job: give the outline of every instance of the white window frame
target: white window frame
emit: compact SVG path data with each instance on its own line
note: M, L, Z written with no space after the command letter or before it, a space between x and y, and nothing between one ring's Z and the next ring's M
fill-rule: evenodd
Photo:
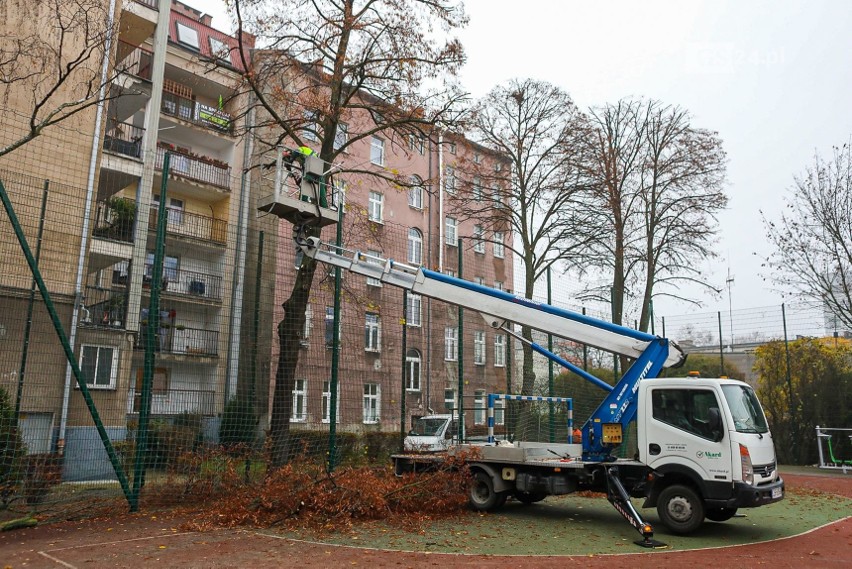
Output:
M208 36L208 41L212 57L228 63L230 63L230 55L231 49L228 44L212 36Z
M458 357L458 327L445 327L445 346L444 361L457 361Z
M505 422L505 400L501 399L496 399L494 402L494 425L503 425Z
M474 391L474 425L484 425L486 421L487 410L485 409L486 403L485 390L480 389Z
M367 263L372 264L379 266L383 264L380 259L381 255L381 252L374 250L368 250L366 259ZM378 279L373 277L366 277L366 283L368 286L379 287L383 286L382 282Z
M482 162L482 158L480 153L479 152L475 152L474 155L474 162L475 164L479 164Z
M413 293L408 293L407 297L406 318L406 325L413 327L420 327L422 324L422 299L421 295Z
M167 213L167 220L169 225L175 225L179 226L183 224L185 207L185 203L183 199L170 197L169 202L166 207ZM159 212L160 194L153 194L153 209Z
M293 400L291 412L290 422L305 422L307 419L307 379L295 379L292 394Z
M334 150L339 150L348 140L348 124L344 122L339 122L336 132L333 146Z
M309 344L310 333L312 326L312 317L313 313L311 305L307 305L305 312L305 322L304 326L302 330L302 335L300 339L300 345L306 348Z
M506 363L506 334L495 334L494 341L494 367L505 367Z
M485 331L481 330L476 330L474 333L474 365L485 365L486 361L486 349L485 351L486 338Z
M363 413L362 418L364 424L377 424L380 420L381 398L381 386L377 383L363 383Z
M385 141L380 137L373 135L371 139L370 156L371 163L380 166L384 166L385 161L384 152L384 147Z
M406 391L413 392L419 392L421 388L422 356L417 349L411 348L407 350L406 359L406 368L405 372L406 382Z
M475 253L484 254L485 252L484 230L481 225L478 224L474 226L473 235L473 249Z
M331 349L334 343L333 332L330 340L328 337L328 332L330 328L333 330L333 323L334 319L333 315L334 311L334 306L325 306L325 316L324 323L325 327L324 332L324 341L326 348ZM342 311L341 309L340 318L338 324L338 339L342 341Z
M478 202L482 201L483 194L483 190L480 177L474 177L472 187L472 192L474 201Z
M458 223L457 219L449 216L445 218L445 243L452 247L458 247Z
M496 290L503 291L505 290L503 281L496 281L495 279L494 283L494 287Z
M177 42L182 45L192 48L196 50L200 50L199 34L197 30L180 22L176 22Z
M425 138L418 134L409 134L409 146L411 150L416 151L421 155L425 154L424 153L425 143Z
M381 352L381 318L379 314L374 312L367 312L365 318L365 351L370 352Z
M454 155L456 154L457 146L455 142L450 142L449 144L449 148L450 154Z
M331 391L331 380L327 380L323 382L322 403L322 414L321 423L330 423ZM340 423L340 410L341 406L340 393L340 383L338 382L336 391L337 391L336 423Z
M408 190L408 203L409 207L420 210L423 210L423 183L421 178L415 175L411 177L410 181L412 185Z
M106 390L112 390L116 389L118 366L120 352L118 347L114 346L93 344L82 344L80 350L79 365L81 371L85 370L86 362L87 350L94 350L95 363L94 364L94 374L92 378L86 378L86 385L89 389ZM108 384L97 384L98 373L101 368L101 351L109 350L111 353L111 358Z
M456 401L455 390L450 388L445 388L444 393L444 402L445 408L447 412L451 412L456 409Z
M422 265L423 240L423 234L418 228L410 228L408 232L407 247L407 259L409 264L416 265Z
M493 237L494 241L493 246L493 254L495 258L504 258L505 255L504 234L502 231L495 231Z
M383 223L383 200L384 196L382 193L370 190L368 200L368 220L378 223Z
M303 116L305 123L305 127L301 130L302 138L308 141L314 142L318 142L320 139L318 131L318 116L317 112L309 110L303 111Z

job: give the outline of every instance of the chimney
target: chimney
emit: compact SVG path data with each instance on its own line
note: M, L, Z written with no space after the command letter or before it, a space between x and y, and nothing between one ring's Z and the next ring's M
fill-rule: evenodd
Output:
M207 14L202 14L199 20L203 25L210 27L212 27L211 22L212 24L212 16Z

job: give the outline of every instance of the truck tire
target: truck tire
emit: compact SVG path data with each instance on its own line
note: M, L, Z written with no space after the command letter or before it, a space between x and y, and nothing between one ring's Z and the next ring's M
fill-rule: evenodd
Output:
M538 492L525 492L516 490L513 494L514 498L523 504L528 505L545 500L546 494Z
M684 535L694 532L703 523L705 515L704 505L700 497L695 490L688 486L675 484L662 490L659 496L657 504L657 511L661 521L675 534Z
M728 520L732 518L737 512L737 508L708 508L706 511L706 518L712 521L717 522L723 522Z
M492 478L486 473L478 470L474 475L469 497L470 506L477 511L491 511L497 509L505 503L507 496L506 492L499 493L494 491Z

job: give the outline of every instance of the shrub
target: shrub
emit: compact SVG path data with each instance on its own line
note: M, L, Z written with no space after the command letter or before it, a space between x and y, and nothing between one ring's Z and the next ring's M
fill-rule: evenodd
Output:
M5 507L15 498L23 473L23 459L26 454L26 449L17 426L14 409L9 395L4 388L0 387L0 503Z
M28 454L25 459L26 476L23 486L23 491L27 504L32 506L40 504L53 486L61 482L62 468L62 456L57 453Z

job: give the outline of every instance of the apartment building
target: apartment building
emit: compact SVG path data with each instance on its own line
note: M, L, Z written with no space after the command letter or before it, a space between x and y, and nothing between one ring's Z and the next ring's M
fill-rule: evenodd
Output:
M106 430L114 440L122 440L139 412L144 347L151 335L156 349L151 414L166 418L187 412L203 415L207 436L215 436L217 418L235 385L240 327L240 294L242 226L248 204L240 178L244 158L233 115L243 102L236 94L241 64L233 52L238 40L213 28L209 17L178 1L128 0L116 5L115 17L119 33L111 51L114 74L105 104L75 118L76 131L62 128L63 144L39 139L17 151L20 158L5 161L1 167L35 177L57 179L56 168L44 168L45 161L25 158L46 143L57 162L77 165L74 176L63 170L59 180L82 190L67 198L65 225L72 228L53 238L66 244L67 255L50 255L67 275L80 249L79 278L53 278L52 291L60 301L63 320ZM97 433L57 341L35 357L55 362L26 385L21 403L21 424L30 452L65 452L64 479L91 479L110 476L111 470ZM158 214L164 186L166 211L162 279L158 314L149 314ZM9 363L18 357L23 326L17 324L5 343ZM19 282L3 299L21 306ZM20 259L20 252L4 246L4 257ZM91 157L83 150L88 140L97 146ZM21 203L37 201L36 195L18 196ZM169 157L168 175L164 177L166 153ZM47 264L46 273L61 270Z
M485 425L485 393L506 391L507 379L508 337L487 327L479 315L469 309L460 328L458 307L409 293L403 313L403 291L374 279L344 272L341 319L337 425L344 430L359 432L376 430L399 431L404 398L404 424L409 425L414 417L465 406L469 425ZM429 137L376 134L354 142L340 158L342 169L348 164L379 171L392 172L410 183L404 186L362 174L340 174L334 182L346 197L336 196L334 204L345 202L342 234L344 247L360 251L377 264L384 258L412 266L422 266L492 287L510 290L513 282L511 232L506 224L486 231L471 211L460 212L453 195L472 195L483 190L471 173L480 168L496 171L508 167L504 158L456 134L435 132ZM330 422L332 397L330 371L333 342L333 268L319 267L314 278L306 324L300 336L301 350L292 401L291 428L315 430ZM283 319L281 306L291 292L295 275L293 246L279 246L278 253L273 322ZM366 114L347 117L346 136L370 131L372 123ZM283 220L278 228L279 243L292 242L292 224ZM270 390L274 389L274 372L278 354L277 341L271 345ZM324 228L322 240L334 243L335 227ZM463 395L459 393L459 366L462 370ZM463 207L475 209L475 198Z

